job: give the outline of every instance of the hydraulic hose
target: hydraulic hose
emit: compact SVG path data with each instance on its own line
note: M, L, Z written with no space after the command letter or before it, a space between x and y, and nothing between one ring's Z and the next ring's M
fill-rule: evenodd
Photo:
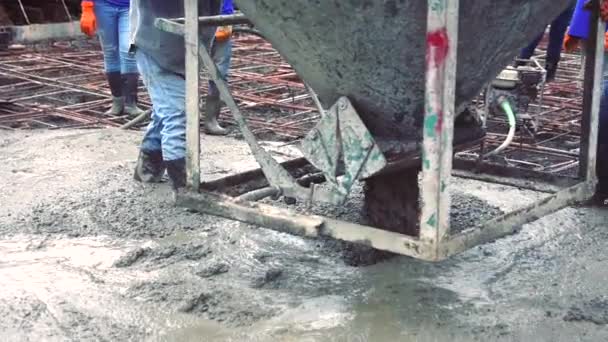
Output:
M504 98L499 98L499 103L501 108L505 113L508 119L509 127L509 131L507 137L503 143L499 147L492 151L484 155L483 158L486 158L490 156L495 155L502 151L509 146L512 142L515 136L516 128L516 121L515 114L508 99Z

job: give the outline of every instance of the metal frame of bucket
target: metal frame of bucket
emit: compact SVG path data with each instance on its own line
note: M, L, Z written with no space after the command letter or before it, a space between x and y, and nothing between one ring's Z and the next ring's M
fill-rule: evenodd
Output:
M205 213L220 216L285 232L313 237L325 236L368 245L376 248L425 260L436 261L515 232L524 224L573 204L592 198L597 180L595 170L603 62L604 24L596 13L587 49L583 110L583 134L580 163L580 182L558 190L538 202L493 219L480 226L454 235L450 234L449 220L450 200L449 185L452 172L452 164L457 54L453 47L458 45L459 0L428 0L425 112L422 163L420 233L419 237L412 237L375 228L312 215L302 215L289 210L254 202L265 197L283 195L287 192L298 193L308 189L294 185L292 176L296 169L305 167L306 161L296 160L280 164L258 145L231 95L226 82L218 76L217 68L206 48L199 45L198 28L200 24L236 24L248 21L240 15L198 18L198 0L185 0L185 18L157 20L156 26L164 30L185 36L186 49L187 162L189 191L177 194L177 205ZM231 176L204 185L200 181L199 62L205 66L218 87L222 99L229 108L261 168L250 172ZM242 196L234 197L209 191L252 181L258 182L260 178L266 180L267 187L257 188ZM600 0L594 0L597 10ZM494 177L489 176L485 179L492 181Z

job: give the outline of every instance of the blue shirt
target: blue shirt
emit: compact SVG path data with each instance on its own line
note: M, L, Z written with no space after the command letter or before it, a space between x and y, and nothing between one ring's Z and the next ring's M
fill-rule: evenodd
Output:
M570 36L582 39L588 39L589 32L591 20L591 11L584 9L584 5L587 0L578 0L570 25L568 33ZM608 32L608 26L607 29Z
M232 0L224 0L223 3L221 11L220 15L221 14L233 14L234 12L234 8Z

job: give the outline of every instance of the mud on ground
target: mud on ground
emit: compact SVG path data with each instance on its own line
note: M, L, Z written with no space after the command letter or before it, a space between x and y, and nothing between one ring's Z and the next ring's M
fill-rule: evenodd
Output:
M0 130L0 180L0 289L0 338L4 341L53 340L258 341L596 341L608 340L608 297L607 213L604 209L569 208L524 227L519 234L476 248L437 265L397 256L379 263L353 266L345 254L352 246L331 241L304 239L172 207L168 185L143 186L130 180L140 136L136 133L114 130L10 132ZM529 203L540 195L525 191L471 181L455 180L456 214L464 226L476 223L471 211L487 217ZM203 137L203 176L216 178L255 167L243 142L226 138ZM316 208L329 216L357 219L358 204L356 200L344 208Z

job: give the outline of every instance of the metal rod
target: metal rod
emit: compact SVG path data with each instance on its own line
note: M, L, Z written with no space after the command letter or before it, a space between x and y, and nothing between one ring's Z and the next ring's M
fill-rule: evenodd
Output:
M594 192L595 182L584 182L569 188L560 191L541 200L497 218L487 221L482 227L467 231L454 236L447 242L441 245L438 255L438 261L452 255L459 253L478 245L490 242L502 237L513 234L519 231L523 225L573 204L581 202L590 198Z
M199 25L204 26L218 26L231 25L250 24L251 22L247 19L245 15L241 13L236 13L234 14L226 15L204 16L198 18ZM179 23L184 23L186 19L182 18L177 18L173 19L168 19Z
M18 2L20 6L22 12L27 24L30 25L31 23L28 16L22 3L22 0L18 0Z
M235 198L235 201L240 202L244 201L247 202L249 201L254 202L268 197L272 197L276 196L280 194L280 189L276 187L267 187L250 191L239 196Z
M314 215L307 215L299 214L290 210L258 203L242 202L238 203L232 198L203 191L199 193L184 192L177 195L177 205L203 213L211 214L292 234L310 237L330 237L346 241L365 243L370 247L414 257L425 260L435 260L435 254L430 252L432 245L428 245L412 237L375 228Z
M317 108L322 118L325 114L325 111L316 93L308 84L304 83L305 86Z
M599 126L599 118L600 104L602 93L602 85L604 57L604 45L605 23L599 18L599 0L593 0L593 8L592 21L589 34L589 42L585 44L586 48L585 78L584 83L582 129L580 155L580 164L579 173L580 177L588 181L592 181L596 179L596 162Z
M219 74L217 67L205 46L199 46L199 55L211 78L215 83L222 99L231 112L235 121L238 125L243 137L248 144L256 160L271 184L280 188L286 196L300 197L297 195L307 190L299 186L287 171L279 165L277 161L272 158L272 156L259 145L254 135L247 125L247 121L242 114L231 93L227 83Z
M222 15L212 16L198 17L198 21L201 26L220 26L229 25L250 24L250 21L242 14L234 14L232 15ZM187 18L172 18L174 19L160 18L156 19L155 26L164 31L180 35L184 35L184 24Z
M185 88L187 124L186 130L187 152L186 156L187 162L187 182L192 191L198 191L200 184L200 122L199 103L200 95L199 91L200 83L199 50L200 45L199 38L198 11L198 0L185 0L185 36L184 34L186 53L185 69L186 79L186 90Z
M448 187L452 169L452 149L454 125L456 70L458 38L458 28L459 0L428 0L427 14L426 61L425 114L423 132L423 161L421 187L420 239L424 242L438 246L449 230L449 219L450 199Z
M121 126L120 128L125 130L129 129L137 124L138 124L143 121L148 117L151 115L152 110L150 109L145 111L130 121Z
M66 13L68 21L72 22L72 17L70 12L65 2L65 0L60 0Z

